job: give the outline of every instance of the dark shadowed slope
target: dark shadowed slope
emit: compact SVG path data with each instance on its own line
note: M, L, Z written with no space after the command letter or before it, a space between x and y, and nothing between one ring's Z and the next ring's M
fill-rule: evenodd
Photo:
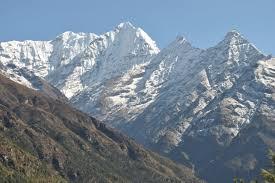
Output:
M12 81L0 74L0 135L1 139L0 146L0 181L10 180L14 182L36 182L40 180L47 180L51 182L65 181L82 182L199 182L190 169L177 165L170 161L144 149L130 139L117 132L112 129L108 128L102 123L72 108L68 105L59 100L51 98L36 91L27 88Z

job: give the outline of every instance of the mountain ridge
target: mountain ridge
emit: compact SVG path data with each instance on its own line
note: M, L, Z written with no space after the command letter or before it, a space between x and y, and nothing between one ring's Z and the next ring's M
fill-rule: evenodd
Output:
M37 91L28 88L12 81L0 74L0 136L4 138L7 143L0 142L0 176L0 180L9 180L14 182L19 181L37 180L60 182L88 182L92 181L109 182L150 182L154 181L165 182L202 182L194 177L192 171L184 166L178 165L167 159L163 158L152 152L144 149L134 141L93 118L71 107L61 100L56 100ZM32 160L25 163L23 158ZM12 172L12 174L7 174L4 170ZM40 173L39 167L44 166Z

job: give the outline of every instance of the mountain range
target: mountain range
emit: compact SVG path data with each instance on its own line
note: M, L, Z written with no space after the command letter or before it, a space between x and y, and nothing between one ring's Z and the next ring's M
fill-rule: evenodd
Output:
M195 177L191 169L181 165L176 165L172 161L159 156L151 151L146 150L131 139L108 127L103 123L73 108L63 100L50 97L43 92L39 92L18 84L4 76L0 74L0 135L1 139L0 144L0 182L112 182L202 182Z
M13 41L0 43L0 66L2 74L9 78L34 90L43 92L45 96L70 104L79 110L102 121L108 126L115 128L133 138L139 143L152 150L194 170L197 175L209 182L229 182L235 177L242 177L247 180L255 178L260 173L260 168L268 164L268 158L267 154L269 149L275 150L274 142L275 102L275 60L269 56L264 54L238 32L234 30L227 33L223 39L213 47L206 49L194 48L184 37L179 36L165 48L160 50L152 39L140 28L135 27L130 22L120 24L111 31L103 34L65 32L51 41Z

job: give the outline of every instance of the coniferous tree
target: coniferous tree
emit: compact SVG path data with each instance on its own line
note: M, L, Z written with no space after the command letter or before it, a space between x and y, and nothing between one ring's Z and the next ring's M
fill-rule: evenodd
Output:
M271 153L272 167L272 169L268 170L262 169L262 170L261 174L265 182L270 183L275 183L275 155L272 151Z

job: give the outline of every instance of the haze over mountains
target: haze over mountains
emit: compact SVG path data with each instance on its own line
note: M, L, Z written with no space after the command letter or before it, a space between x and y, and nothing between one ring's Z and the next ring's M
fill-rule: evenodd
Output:
M275 101L275 60L264 54L251 43L235 30L228 32L218 44L208 49L201 49L193 47L184 37L178 37L164 49L160 50L152 39L140 28L135 27L131 23L127 22L118 25L114 30L98 36L92 33L80 33L66 32L51 41L0 42L0 60L2 64L2 73L13 80L33 89L42 91L50 97L65 100L63 94L73 106L134 138L137 142L195 170L198 175L210 182L230 182L236 175L248 179L254 178L259 172L261 167L266 166L268 158L267 149L275 149L274 143ZM52 85L59 89L62 93L58 92Z

